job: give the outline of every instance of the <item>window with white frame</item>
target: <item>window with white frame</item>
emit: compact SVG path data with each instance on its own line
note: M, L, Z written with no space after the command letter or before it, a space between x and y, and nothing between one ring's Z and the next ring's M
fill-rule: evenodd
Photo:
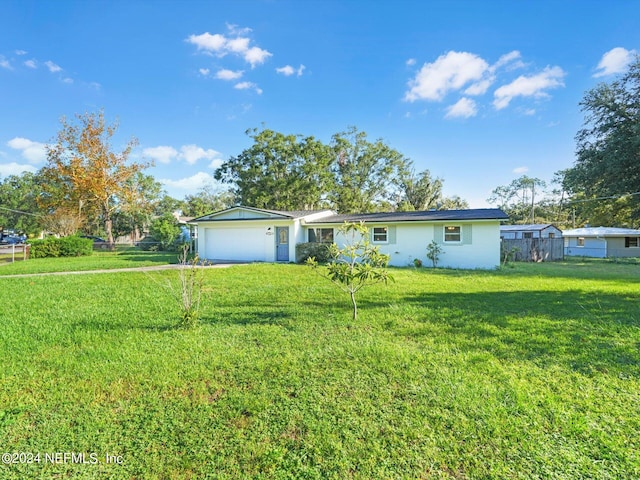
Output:
M444 226L444 242L461 242L461 226Z
M585 238L583 237L578 237L577 240L577 246L580 247L584 247L585 243Z
M388 229L385 225L384 227L373 227L373 242L376 243L387 243L388 241Z

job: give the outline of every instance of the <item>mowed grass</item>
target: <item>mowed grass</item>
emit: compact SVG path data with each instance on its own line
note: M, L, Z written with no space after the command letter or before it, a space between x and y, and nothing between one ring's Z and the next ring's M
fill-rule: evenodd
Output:
M98 464L42 464L0 465L0 478L279 478L592 479L640 478L640 268L637 264L576 263L520 265L493 272L396 269L394 283L361 291L359 319L352 322L348 298L303 266L262 264L207 270L202 325L192 330L177 329L178 311L160 284L176 275L176 271L0 279L3 313L0 341L0 450L12 452L83 452L99 456ZM122 456L123 464L107 464L106 454Z
M26 261L21 260L22 253L15 256L21 258L13 263L6 263L11 261L10 257L0 258L0 276L5 275L59 272L128 268L177 263L177 254L168 252L147 252L132 247L118 250L114 252L95 250L91 256L77 257L46 258L30 259Z

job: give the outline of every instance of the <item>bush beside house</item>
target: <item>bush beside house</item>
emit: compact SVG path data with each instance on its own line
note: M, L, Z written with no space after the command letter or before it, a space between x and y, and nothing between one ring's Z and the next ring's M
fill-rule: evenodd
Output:
M308 259L313 257L319 263L326 263L331 259L330 250L331 243L322 243L310 242L308 243L300 243L296 245L296 261L299 263L304 263Z

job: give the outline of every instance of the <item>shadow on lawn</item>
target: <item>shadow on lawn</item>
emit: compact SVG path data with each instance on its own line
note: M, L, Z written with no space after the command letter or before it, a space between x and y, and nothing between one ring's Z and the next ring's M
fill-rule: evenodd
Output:
M561 365L582 373L596 372L640 376L640 299L619 295L605 294L587 295L579 291L567 291L556 293L545 291L520 291L515 292L461 293L428 293L407 297L402 301L422 307L415 321L446 329L445 333L462 351L473 352L484 351L503 359L532 361L541 366ZM417 329L415 335L429 335L428 331Z
M279 326L289 330L293 329L291 323L292 315L286 311L266 308L257 312L254 308L249 309L240 307L231 311L226 309L217 315L216 313L204 315L201 319L202 324L221 325L240 325L244 326L253 325L262 325Z

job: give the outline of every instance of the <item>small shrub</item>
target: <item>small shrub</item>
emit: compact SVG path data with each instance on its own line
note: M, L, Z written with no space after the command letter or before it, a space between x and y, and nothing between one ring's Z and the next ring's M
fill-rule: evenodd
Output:
M413 264L415 268L421 268L423 264L421 259L416 258L416 259L413 260Z
M509 262L513 262L521 250L519 247L515 246L510 249L506 249L503 244L502 246L501 244L501 254L503 261L503 266L506 266Z
M315 258L318 263L326 263L331 259L330 254L330 244L328 243L308 242L310 243L300 243L296 245L296 261L299 263L304 263L310 258Z
M164 214L164 215L156 219L151 223L150 230L151 235L160 243L160 247L164 251L176 250L179 245L179 240L182 233L177 220L170 214Z
M427 250L427 258L431 260L434 268L436 268L439 260L440 255L444 253L441 245L434 240L433 239L429 245L428 243Z
M82 238L75 236L70 236L61 238L49 237L42 240L34 240L30 242L30 258L36 258L61 257L88 256L93 254L93 240Z

